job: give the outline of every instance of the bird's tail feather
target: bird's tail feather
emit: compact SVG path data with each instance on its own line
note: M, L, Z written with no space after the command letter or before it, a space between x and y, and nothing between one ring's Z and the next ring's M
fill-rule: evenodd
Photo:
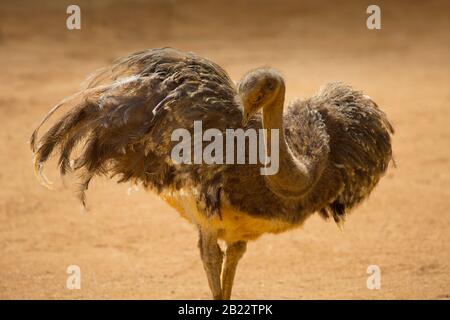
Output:
M342 232L346 216L346 210L345 205L344 205L337 201L335 201L328 206L319 210L319 214L323 219L327 220L331 217L333 217L333 220Z
M54 107L45 117L33 133L30 140L31 149L34 153L34 172L43 186L51 187L51 182L45 177L43 170L45 162L56 152L59 156L58 165L62 176L71 170L79 173L80 183L78 196L84 205L85 201L85 193L93 176L98 175L122 175L121 181L143 178L148 170L147 165L152 163L144 160L150 156L142 143L142 139L149 130L153 115L150 107L156 103L146 100L146 95L124 94L123 88L115 85L104 85L87 89L70 97ZM42 125L59 109L64 106L70 107L68 111L38 140L38 132ZM77 146L81 147L79 153L72 159ZM136 90L136 85L132 88Z

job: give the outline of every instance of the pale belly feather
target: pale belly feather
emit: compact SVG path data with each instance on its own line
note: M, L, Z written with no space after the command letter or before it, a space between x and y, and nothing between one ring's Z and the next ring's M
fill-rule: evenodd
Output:
M275 219L267 219L251 216L231 206L226 199L221 199L221 215L216 215L209 218L203 213L198 210L195 198L191 191L183 190L167 192L160 195L167 203L178 211L180 215L203 230L207 230L216 233L219 239L229 242L253 240L266 233L278 233L300 226Z

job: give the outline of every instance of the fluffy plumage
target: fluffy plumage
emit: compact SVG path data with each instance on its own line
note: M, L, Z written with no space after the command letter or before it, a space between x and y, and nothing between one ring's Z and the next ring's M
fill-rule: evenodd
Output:
M213 62L190 53L164 48L143 51L118 60L113 66L96 73L82 91L66 99L51 111L44 121L57 109L63 106L70 109L51 127L37 143L38 126L31 139L31 145L35 155L36 170L40 172L44 164L53 153L58 153L61 175L71 170L78 172L81 180L80 199L84 201L84 193L94 175L119 176L119 182L138 182L157 193L184 188L194 189L198 206L206 215L220 214L221 203L224 199L237 209L252 216L283 221L294 224L300 223L314 211L325 217L332 216L339 222L348 210L367 197L385 171L392 156L390 134L393 130L385 115L371 99L341 83L329 83L310 99L293 101L284 116L286 140L297 157L308 157L312 162L327 149L327 165L313 190L300 199L288 200L279 197L270 191L259 172L259 165L174 165L169 157L174 144L170 138L173 129L186 128L192 133L194 120L203 120L203 129L215 128L222 130L241 127L242 111L235 86L225 71ZM247 127L261 128L261 117L254 117ZM78 144L82 151L74 157L73 151Z

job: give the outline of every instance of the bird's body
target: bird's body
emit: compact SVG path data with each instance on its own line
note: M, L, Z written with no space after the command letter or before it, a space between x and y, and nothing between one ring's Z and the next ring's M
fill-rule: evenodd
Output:
M207 59L172 49L155 49L141 52L120 60L111 68L98 73L85 89L61 104L73 106L71 110L47 132L36 147L37 129L33 135L31 143L35 152L36 170L40 172L44 163L56 147L60 148L60 166L62 175L72 169L79 172L82 180L80 197L84 202L84 192L94 175L120 176L120 182L129 181L141 184L160 195L166 202L199 228L201 254L214 298L229 298L236 265L245 250L246 241L255 239L265 233L278 233L301 225L311 214L318 212L324 217L333 216L337 222L342 220L346 212L366 198L384 173L391 158L390 134L392 129L384 114L371 99L343 84L333 83L326 86L316 95L309 99L293 101L283 116L284 84L282 80L276 85L282 85L282 92L274 91L281 99L268 101L263 109L263 117L254 114L244 128L279 127L283 133L280 164L280 172L272 177L260 175L260 164L175 164L170 156L175 143L171 138L172 131L181 127L192 133L194 121L202 121L203 130L215 128L223 132L227 129L242 128L243 115L258 78L279 79L270 71L259 71L244 79L237 88L222 68ZM229 246L222 269L222 252L217 247L217 239L223 239ZM70 166L72 150L80 142L86 142L79 155Z

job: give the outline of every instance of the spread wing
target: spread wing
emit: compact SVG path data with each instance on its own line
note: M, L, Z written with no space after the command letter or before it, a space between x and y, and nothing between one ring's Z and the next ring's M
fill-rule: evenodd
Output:
M64 100L51 110L31 136L31 146L35 156L35 171L43 184L48 186L49 182L42 173L44 164L52 154L58 154L60 171L63 176L69 171L78 171L81 181L79 194L81 201L85 201L84 193L94 175L120 176L119 182L131 181L138 182L158 192L166 188L178 188L187 183L195 183L196 179L214 179L214 167L204 171L202 166L186 166L174 165L170 158L172 148L175 143L171 141L171 133L178 128L183 128L193 133L193 120L202 120L203 129L214 128L222 129L234 127L240 123L242 116L238 106L234 101L236 94L233 83L225 71L213 62L190 53L184 53L173 49L166 48L141 51L116 61L113 66L101 70L92 76L83 90ZM70 108L40 139L37 138L39 129L60 107Z

